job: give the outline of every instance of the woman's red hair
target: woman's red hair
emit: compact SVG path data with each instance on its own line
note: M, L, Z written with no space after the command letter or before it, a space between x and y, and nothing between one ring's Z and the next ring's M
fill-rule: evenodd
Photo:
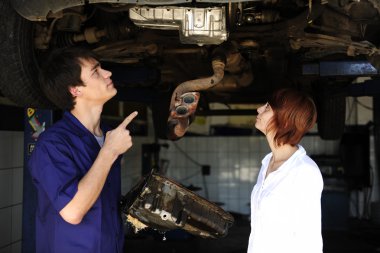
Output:
M317 117L317 112L316 107L312 99L306 93L293 89L282 89L275 92L272 97L268 102L272 109L274 114L268 126L268 131L274 131L275 134L274 139L276 145L280 146L286 144L297 145L305 134L308 131L315 125Z

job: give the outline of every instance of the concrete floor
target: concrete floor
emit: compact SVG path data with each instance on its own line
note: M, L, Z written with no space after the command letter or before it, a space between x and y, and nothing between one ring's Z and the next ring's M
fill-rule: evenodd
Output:
M225 253L246 253L248 238L250 231L249 222L244 220L237 220L225 238L219 239L205 239L194 237L180 231L166 234L166 240L163 240L163 235L158 233L154 233L142 235L136 235L130 234L126 239L126 253L157 253L161 252L172 253L208 253L212 252ZM349 222L348 228L344 230L323 230L324 248L324 253L376 253L380 252L380 225L375 225L368 221L360 221L354 220Z
M344 252L353 253L355 252L360 253L373 253L380 252L380 224L375 224L367 220L357 220L353 219L348 221L347 229L343 230L323 230L323 236L325 248L324 253L346 253Z

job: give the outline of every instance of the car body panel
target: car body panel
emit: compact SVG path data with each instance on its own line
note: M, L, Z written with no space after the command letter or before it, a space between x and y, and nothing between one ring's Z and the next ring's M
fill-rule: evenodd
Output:
M82 0L17 0L13 0L12 3L14 9L22 16L27 19L31 21L46 21L49 13L56 13L65 9L73 7L85 5L86 1ZM188 0L91 0L86 2L90 4L106 3L113 4L122 4L145 5L170 5L188 3ZM196 2L210 2L214 3L243 2L250 0L214 0L208 1L199 0Z

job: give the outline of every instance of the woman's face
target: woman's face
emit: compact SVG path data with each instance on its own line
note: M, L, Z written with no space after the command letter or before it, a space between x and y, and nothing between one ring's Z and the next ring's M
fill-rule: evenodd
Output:
M258 114L256 118L256 120L255 127L262 132L262 133L267 134L267 127L270 121L273 116L273 111L268 102L257 109Z

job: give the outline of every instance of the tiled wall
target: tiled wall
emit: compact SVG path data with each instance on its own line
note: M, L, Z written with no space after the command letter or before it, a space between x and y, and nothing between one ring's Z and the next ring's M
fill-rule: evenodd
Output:
M0 253L17 253L21 252L22 211L23 167L23 132L16 132L0 131L0 211Z
M269 152L268 144L263 136L246 136L242 137L187 137L175 142L168 142L169 148L161 148L161 158L169 160L169 164L166 175L185 186L191 185L202 188L196 193L214 202L223 203L222 207L227 210L244 214L249 214L249 207L250 195L252 188L256 181L257 175L260 168L262 158ZM130 188L141 176L141 144L146 143L150 143L150 139L139 138L135 138L133 147L126 155L124 160L123 181L123 193L127 192ZM338 150L338 141L323 141L317 136L306 136L301 143L309 154L336 154ZM210 175L205 176L205 182L203 178L200 165L209 165L211 168Z
M153 138L143 137L133 137L133 145L131 149L127 151L123 157L122 161L122 170L121 174L122 186L122 193L125 194L129 191L132 186L136 184L141 177L142 165L142 151L141 144L149 144L153 142Z

